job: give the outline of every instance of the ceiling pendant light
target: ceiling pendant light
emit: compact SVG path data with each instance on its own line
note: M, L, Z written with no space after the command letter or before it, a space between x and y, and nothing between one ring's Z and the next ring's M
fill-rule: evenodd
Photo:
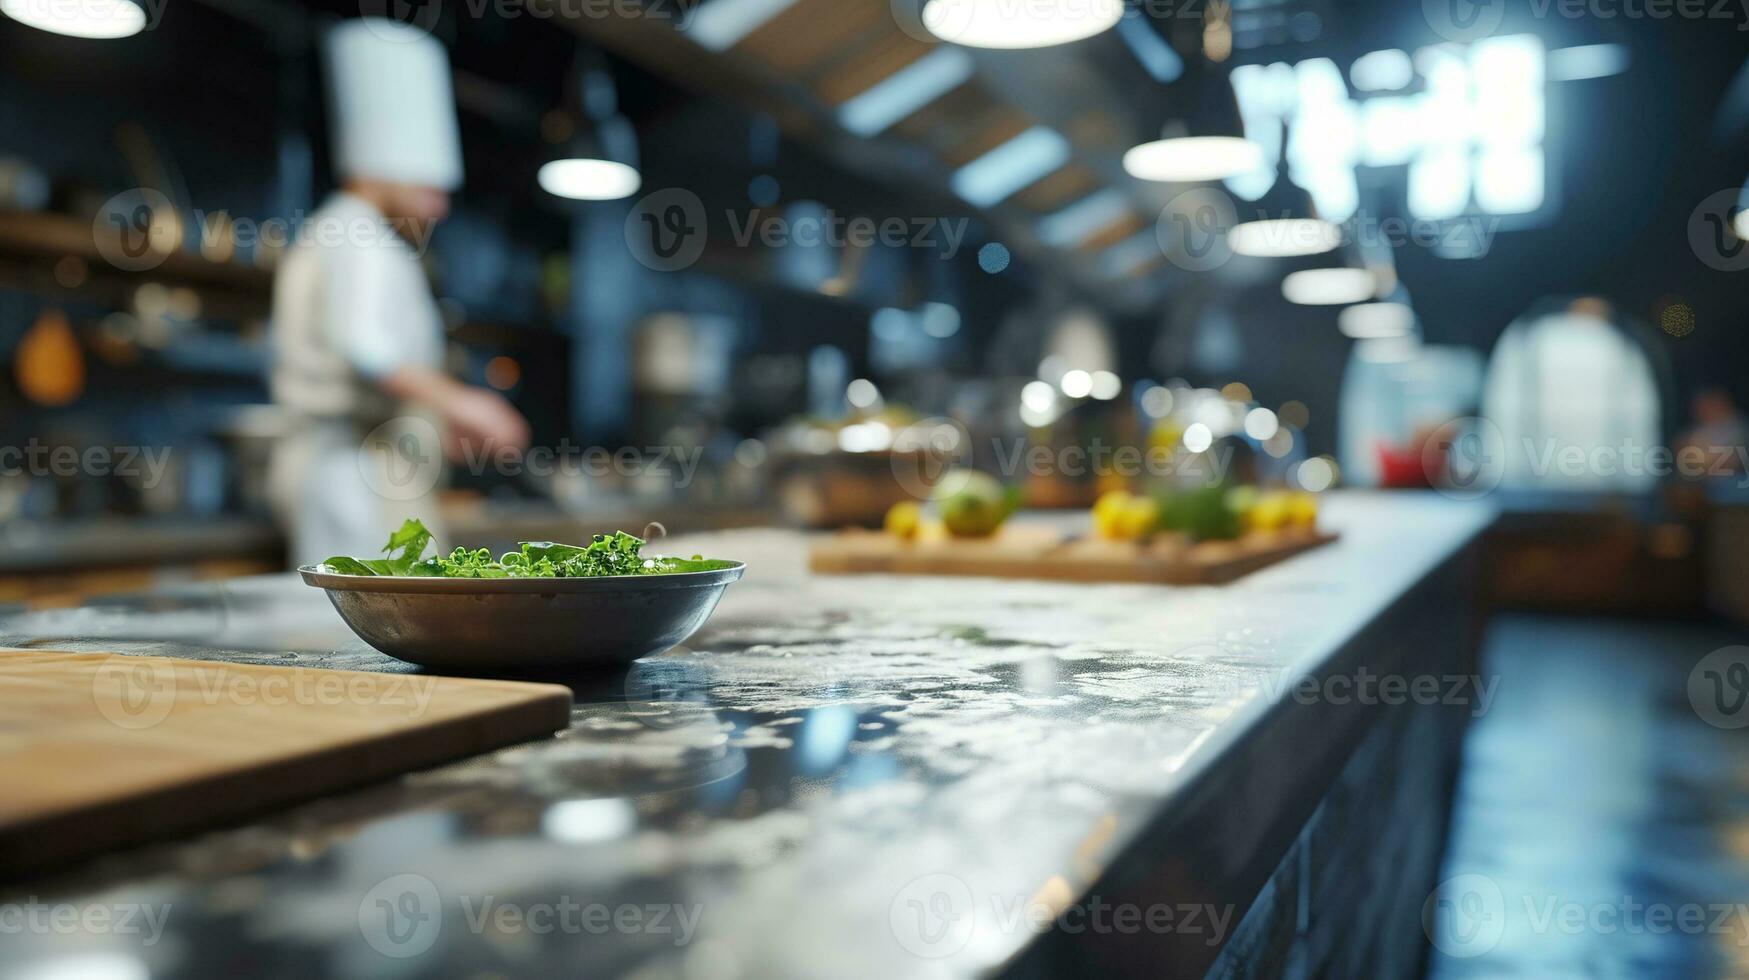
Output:
M1252 171L1264 163L1263 153L1257 145L1241 137L1227 136L1187 136L1165 138L1140 144L1125 152L1122 162L1125 171L1137 179L1156 181L1189 182L1220 180Z
M1375 297L1378 283L1374 275L1369 269L1344 266L1298 270L1288 274L1282 281L1282 295L1290 302L1302 305L1343 305L1368 301Z
M1162 138L1135 145L1124 154L1122 164L1126 172L1136 179L1169 182L1192 182L1220 180L1261 169L1265 162L1262 148L1245 138L1243 125L1232 88L1226 74L1204 75L1193 81L1191 110L1182 119L1170 120L1162 129Z
M583 72L580 84L581 122L575 135L565 141L559 155L542 165L537 174L537 181L544 190L556 196L575 200L598 201L622 199L636 193L641 187L636 133L630 122L617 112L617 98L612 79L603 68L595 67Z
M1017 4L1012 0L926 0L921 12L922 25L933 35L943 41L965 46L998 49L1036 48L1069 43L1097 35L1117 24L1124 14L1124 0L1077 0L1073 2Z
M66 0L0 0L0 11L12 19L38 29L67 36L92 39L117 39L137 34L147 27L147 17L144 8L133 0L79 0L73 3Z
M1284 167L1271 189L1257 203L1251 219L1240 222L1227 233L1228 245L1235 254L1271 258L1321 254L1335 249L1341 244L1342 236L1339 226L1318 217L1308 194L1292 182Z

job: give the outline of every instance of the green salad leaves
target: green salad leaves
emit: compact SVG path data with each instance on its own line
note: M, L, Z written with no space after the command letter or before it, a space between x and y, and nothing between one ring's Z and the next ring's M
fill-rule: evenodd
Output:
M695 557L684 559L640 555L644 540L621 531L611 535L597 534L587 546L542 542L520 542L519 549L494 558L487 549L456 548L446 556L421 557L432 542L431 532L418 520L407 519L382 548L388 558L364 559L342 556L331 557L322 563L326 570L346 575L470 578L560 578L643 575L712 570L731 566L730 562Z

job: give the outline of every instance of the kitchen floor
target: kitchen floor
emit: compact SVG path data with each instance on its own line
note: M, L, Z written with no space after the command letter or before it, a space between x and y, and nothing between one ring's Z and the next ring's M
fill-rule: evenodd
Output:
M1485 642L1482 672L1498 677L1497 697L1469 732L1442 892L1423 916L1434 944L1429 973L1434 977L1749 977L1749 726L1730 730L1707 723L1689 702L1688 680L1701 658L1720 648L1749 641L1749 631L1717 625L1513 615L1494 618ZM1726 674L1739 692L1746 690L1741 672ZM1749 707L1733 717L1749 724Z

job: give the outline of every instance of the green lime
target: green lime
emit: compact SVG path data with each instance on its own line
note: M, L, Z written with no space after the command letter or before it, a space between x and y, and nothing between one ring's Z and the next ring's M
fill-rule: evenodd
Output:
M933 498L945 526L952 535L963 537L983 537L994 533L1012 512L1018 501L1016 495L1009 492L994 478L987 474L973 470L957 469L948 472L936 486Z

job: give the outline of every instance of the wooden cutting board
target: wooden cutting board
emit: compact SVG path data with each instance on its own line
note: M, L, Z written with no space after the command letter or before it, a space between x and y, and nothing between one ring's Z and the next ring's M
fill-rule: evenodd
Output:
M107 848L157 839L257 811L553 733L569 726L570 689L558 685L52 651L0 649L0 876L43 867Z
M1254 533L1232 541L1191 542L1181 536L1162 534L1145 543L1073 536L1047 526L1010 524L986 540L940 537L907 541L879 531L850 530L816 540L810 547L810 569L820 574L875 573L973 576L1091 582L1133 582L1163 584L1220 584L1338 539L1336 534L1311 529Z

